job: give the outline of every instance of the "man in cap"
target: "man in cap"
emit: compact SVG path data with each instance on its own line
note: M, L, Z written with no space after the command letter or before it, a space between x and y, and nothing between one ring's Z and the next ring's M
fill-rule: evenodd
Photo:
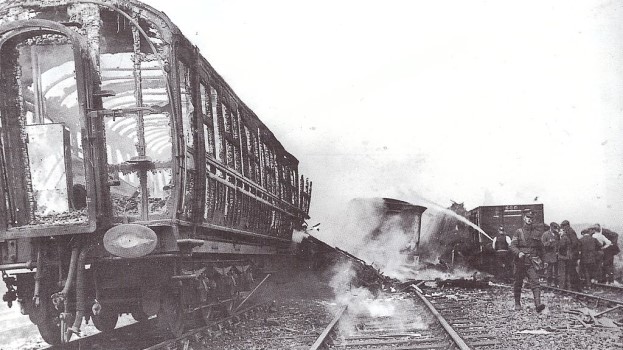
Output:
M500 278L504 280L508 280L512 279L512 255L509 249L511 243L511 239L506 233L503 226L499 226L498 231L498 235L493 239L492 246L495 251L496 255L496 259L498 263L499 273Z
M601 243L597 239L593 237L594 231L594 227L589 227L581 232L583 237L580 240L580 263L582 275L586 288L590 290L591 286L592 278L596 277L598 257L599 251L601 247Z
M581 289L580 281L577 268L578 266L579 255L580 245L578 236L574 229L570 226L570 222L567 220L563 220L561 223L561 230L563 231L563 235L566 235L570 242L568 248L567 254L568 260L566 266L566 273L568 277L568 282L571 289L576 291L580 291Z
M592 237L596 239L599 242L600 248L596 254L595 269L593 277L601 283L605 283L604 257L606 249L610 248L612 244L610 240L604 235L599 224L596 224L588 228L592 234Z
M527 277L529 287L533 290L535 309L539 313L544 310L545 305L541 304L539 278L537 271L542 268L543 245L541 239L542 234L534 224L533 226L534 214L531 210L527 209L523 213L523 225L514 234L512 239L510 248L516 258L515 263L514 297L515 301L515 310L521 310L521 291L524 279Z
M545 265L545 273L547 280L547 284L551 286L558 284L558 257L557 255L560 238L559 233L559 226L556 222L552 222L549 226L549 229L543 233L541 238L544 248L543 261Z
M595 234L593 236L601 242L607 242L610 244L602 245L603 258L602 273L601 278L603 282L614 283L614 256L618 254L620 251L618 244L618 234L615 232L601 227L599 223L594 225Z
M568 230L560 229L560 237L558 247L558 278L559 288L566 289L570 288L571 270L575 271L575 267L573 259L575 246L572 237L570 237L571 234Z

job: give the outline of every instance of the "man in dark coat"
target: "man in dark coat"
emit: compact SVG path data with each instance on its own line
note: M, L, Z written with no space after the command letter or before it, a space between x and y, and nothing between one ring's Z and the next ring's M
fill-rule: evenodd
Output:
M558 259L559 261L558 266L559 278L558 276L559 288L566 289L570 288L571 274L571 270L575 271L576 266L573 259L575 246L571 237L570 238L571 233L567 230L561 230L560 234L561 232L558 248Z
M535 309L539 313L544 310L545 305L541 304L539 278L537 271L542 268L543 245L541 239L542 234L536 225L533 225L534 213L528 209L523 211L523 225L514 234L512 239L510 248L516 258L515 263L514 295L515 303L515 310L521 310L521 291L524 279L528 277L528 286L533 290Z
M601 248L601 244L597 239L592 236L594 232L594 228L589 228L582 231L582 237L580 240L580 264L585 286L587 289L591 289L591 280L593 277L597 277L597 269L598 255Z
M581 291L581 285L578 273L578 263L580 246L579 241L577 234L571 226L568 220L561 221L561 228L563 232L568 233L568 237L570 240L571 244L569 248L569 260L567 263L567 272L569 279L569 284L571 289L577 291Z
M558 285L558 256L557 256L560 237L559 234L559 225L553 221L549 226L549 229L543 233L541 238L544 248L543 261L545 265L545 273L547 280L547 284L551 286L554 285Z
M503 226L498 227L498 235L493 239L492 246L495 251L496 255L496 261L498 264L498 274L501 279L508 281L512 280L512 254L510 250L511 239L506 233Z

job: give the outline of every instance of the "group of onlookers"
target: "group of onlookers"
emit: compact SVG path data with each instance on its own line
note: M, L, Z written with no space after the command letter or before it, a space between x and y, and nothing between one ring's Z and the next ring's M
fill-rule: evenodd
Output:
M505 232L503 227L498 228L498 234L493 241L493 248L497 253L499 267L503 269L500 274L504 278L510 277L512 265L514 281L515 309L521 309L521 290L524 279L528 278L528 287L534 291L535 308L539 312L546 308L540 301L540 274L544 273L548 285L580 291L583 287L590 288L593 280L603 283L614 283L614 256L620 252L618 244L618 234L597 224L581 231L582 236L580 238L566 219L559 224L553 221L550 225L532 223L534 215L529 209L523 213L523 226L514 233L511 239Z
M620 252L618 244L618 234L597 224L582 230L580 239L567 220L558 225L555 221L549 225L549 229L541 235L544 249L543 259L545 264L545 274L548 285L577 290L581 289L580 279L586 288L590 288L591 281L595 280L602 283L614 283L614 256Z

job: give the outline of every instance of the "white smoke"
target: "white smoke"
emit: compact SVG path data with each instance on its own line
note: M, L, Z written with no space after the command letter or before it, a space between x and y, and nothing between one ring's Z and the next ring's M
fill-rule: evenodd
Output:
M309 236L310 235L305 232L296 230L294 230L292 236L292 242L293 242L297 244L301 243L303 239Z
M399 319L393 321L400 321L400 310L395 298L386 295L380 298L374 295L370 290L360 287L354 287L351 283L356 274L353 268L352 262L348 261L334 265L333 277L330 283L335 293L335 299L333 305L337 305L341 307L347 306L347 311L340 321L339 326L339 332L341 336L345 336L352 335L356 328L359 327L358 321L367 318L383 318L396 317ZM393 326L400 330L415 329L425 329L429 326L417 315L409 315L408 320L401 323L394 323Z
M429 208L422 214L419 253L424 253L427 260L418 265L409 254L407 247L413 243L411 233L405 231L398 216L384 216L385 208L383 198L369 198L350 201L344 210L336 214L340 221L327 224L323 224L323 230L314 233L313 235L331 246L339 248L352 254L378 269L386 276L403 281L411 279L421 279L418 275L421 269L431 263L436 264L442 252L437 251L436 241L444 223L450 218L474 226L479 231L483 231L463 217L451 211L429 201L417 198L409 203Z

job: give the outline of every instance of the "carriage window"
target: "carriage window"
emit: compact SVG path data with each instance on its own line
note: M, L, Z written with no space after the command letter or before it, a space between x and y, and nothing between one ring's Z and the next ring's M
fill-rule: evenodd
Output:
M210 105L210 96L207 95L207 90L205 85L201 82L200 87L201 109L202 110L204 131L205 143L205 150L207 154L210 158L214 158L215 152L214 125L212 111Z
M170 215L170 198L172 182L172 162L171 105L167 92L166 78L158 59L147 46L145 38L141 36L136 28L124 19L105 9L101 9L102 29L100 64L102 90L109 91L109 96L103 98L104 109L151 108L147 110L126 114L120 118L104 118L110 191L112 200L113 214L116 220L135 219L151 219ZM156 33L143 20L138 21L147 33Z
M182 119L184 134L184 138L186 142L186 146L190 148L194 148L193 125L192 121L194 110L191 94L190 69L183 63L179 61L179 76L180 82L179 87L180 93L181 107ZM192 153L186 156L192 157Z
M81 224L87 221L87 201L84 156L82 148L82 140L85 126L80 114L77 92L76 68L73 49L70 40L65 36L54 34L15 37L4 43L0 52L0 99L2 142L2 156L7 196L3 201L4 212L9 226Z
M178 66L179 89L181 104L182 124L185 141L183 183L184 194L181 199L181 204L184 214L188 217L192 216L193 199L195 175L195 162L194 158L195 150L194 132L195 128L194 117L195 111L193 103L190 72L190 68L180 60Z
M239 134L239 121L237 113L237 109L230 109L222 104L222 109L221 118L224 130L225 160L228 167L242 173L242 169Z
M222 161L224 157L223 140L222 136L223 134L223 128L221 120L222 118L218 112L218 105L220 102L218 96L217 90L210 86L210 101L213 119L213 123L215 139L215 152L217 160Z

